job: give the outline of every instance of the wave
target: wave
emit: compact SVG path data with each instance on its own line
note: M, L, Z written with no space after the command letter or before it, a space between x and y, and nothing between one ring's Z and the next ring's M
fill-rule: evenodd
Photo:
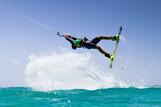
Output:
M0 106L4 107L9 106L19 107L26 106L30 107L31 106L42 107L46 106L48 107L52 106L57 107L63 106L64 107L74 106L78 107L81 106L85 107L89 106L92 107L99 106L97 107L117 106L121 106L119 105L126 106L134 107L139 106L146 106L151 107L155 106L160 107L161 105L161 98L160 94L161 88L154 89L154 88L143 89L129 88L111 88L107 89L91 90L80 89L68 90L56 90L45 92L37 91L29 89L31 88L19 87L12 87L10 88L6 88L0 89L0 97L1 101L0 102ZM98 103L95 102L100 102Z

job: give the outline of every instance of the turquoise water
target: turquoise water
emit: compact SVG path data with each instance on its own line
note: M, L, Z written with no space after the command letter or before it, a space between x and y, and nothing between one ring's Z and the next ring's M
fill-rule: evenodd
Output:
M1 88L0 91L0 107L161 107L161 88L146 88L142 89L132 88L111 88L107 89L89 90L61 90L45 92L33 91L33 90L29 88L19 87L16 87L12 88Z

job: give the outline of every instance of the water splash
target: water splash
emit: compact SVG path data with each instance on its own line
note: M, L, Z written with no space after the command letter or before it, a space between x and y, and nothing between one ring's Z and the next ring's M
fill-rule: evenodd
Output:
M25 72L26 76L25 80L27 85L32 88L36 90L45 91L63 89L87 89L91 90L95 89L112 87L116 87L124 85L123 83L116 80L113 75L109 73L104 71L100 71L99 68L92 59L93 59L91 54L87 53L78 53L66 51L67 52L62 51L58 52L53 52L52 54L48 55L36 55L34 54L29 56L28 61Z
M125 42L127 41L125 37L122 35L120 36L120 40L121 40Z

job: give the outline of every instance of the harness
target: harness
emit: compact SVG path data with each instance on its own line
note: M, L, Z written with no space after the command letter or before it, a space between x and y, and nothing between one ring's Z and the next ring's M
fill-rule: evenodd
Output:
M73 41L74 46L79 47L81 43L82 40L81 39L77 39Z

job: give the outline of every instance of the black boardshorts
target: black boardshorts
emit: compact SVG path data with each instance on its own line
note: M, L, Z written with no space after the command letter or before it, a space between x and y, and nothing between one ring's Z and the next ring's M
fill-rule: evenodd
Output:
M84 47L88 49L96 49L96 43L97 45L100 41L100 38L97 37L92 40L88 42L84 43Z

